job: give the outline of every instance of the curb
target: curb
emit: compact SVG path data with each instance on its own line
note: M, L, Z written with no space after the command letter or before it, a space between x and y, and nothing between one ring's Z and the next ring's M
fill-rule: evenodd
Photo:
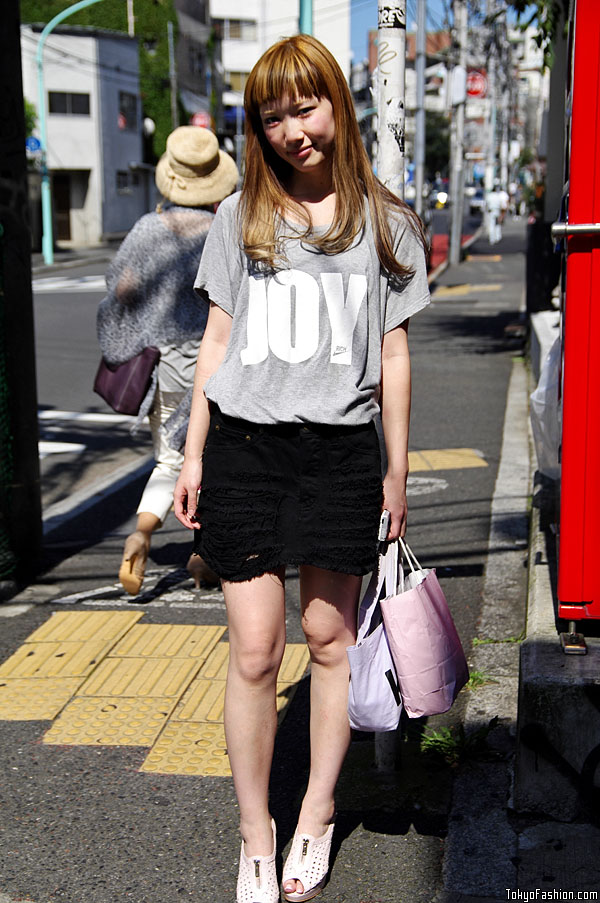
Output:
M443 863L444 896L438 901L505 900L507 888L517 888L517 836L508 819L518 707L520 635L523 627L526 572L523 565L528 553L530 454L527 409L527 371L523 361L514 360L509 384L500 461L492 505L482 612L478 627L479 637L487 642L474 648L468 657L472 670L480 671L490 679L488 683L470 692L465 711L464 726L466 735L489 725L492 718L498 717L498 725L488 735L488 744L499 757L492 761L474 761L465 766L455 781ZM496 601L503 598L504 604L500 610Z
M428 285L432 285L443 273L450 266L449 259L446 258L432 271L428 275ZM461 244L461 253L471 247L480 237L483 232L483 224L477 228L474 234L468 238L465 242Z

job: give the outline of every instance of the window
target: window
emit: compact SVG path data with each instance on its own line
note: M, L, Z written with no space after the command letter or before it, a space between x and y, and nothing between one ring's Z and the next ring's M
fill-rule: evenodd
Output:
M225 82L229 90L237 92L243 93L248 75L248 72L243 72L225 71Z
M253 41L257 41L257 24L255 20L221 19L215 19L214 24L220 31L222 40L232 40Z
M129 186L129 175L128 171L116 171L116 187L118 192L128 192Z
M77 93L57 92L49 91L49 111L51 114L74 115L90 115L90 95L86 93Z
M137 117L137 99L136 95L127 92L119 91L119 108L118 125L121 130L133 131L137 131L138 126Z

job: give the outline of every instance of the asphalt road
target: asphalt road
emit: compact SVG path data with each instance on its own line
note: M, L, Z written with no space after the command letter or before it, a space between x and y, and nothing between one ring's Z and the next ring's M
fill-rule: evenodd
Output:
M239 844L232 779L140 773L147 750L131 747L46 746L40 742L48 722L0 721L0 754L7 779L0 790L0 892L41 903L61 900L70 903L159 903L176 899L233 901ZM477 259L445 272L432 305L411 322L410 339L413 367L412 450L471 449L484 466L414 472L409 487L409 541L425 565L436 565L467 651L476 635L487 554L491 501L496 478L512 357L523 352L507 327L517 319L524 274L524 226L511 224L504 244L492 250L482 241L471 250ZM419 750L422 732L460 722L464 696L448 715L407 724L400 745L400 771L381 775L373 769L373 738L356 735L340 781L337 804L339 812L331 880L322 896L323 903L432 903L442 886L441 868L454 771ZM54 610L139 609L148 623L225 624L225 610L219 593L195 592L181 569L189 550L188 537L171 516L154 543L145 596L130 606L115 585L122 540L133 524L139 484L131 484L118 498L69 524L51 537L49 569L15 601L31 607L5 621L0 636L0 660L4 660ZM308 766L307 720L308 679L304 678L279 731L272 780L272 808L279 827L279 850L290 840ZM55 300L69 326L69 340L42 338L39 374L59 348L68 372L76 322L81 349L76 354L79 387L59 405L76 409L78 390L90 409L97 403L83 383L94 367L80 351L94 347L89 331L99 294L84 292ZM296 573L289 570L288 641L301 642ZM37 325L50 308L39 314L49 295L36 294ZM58 406L59 396L47 394L41 404ZM72 465L66 463L63 478L67 480Z

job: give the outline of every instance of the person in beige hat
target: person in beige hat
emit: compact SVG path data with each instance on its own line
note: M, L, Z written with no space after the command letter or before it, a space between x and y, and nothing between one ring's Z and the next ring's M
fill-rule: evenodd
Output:
M141 217L123 241L107 273L107 296L100 302L97 318L98 337L103 356L109 364L123 363L151 345L160 348L160 359L155 368L151 385L132 430L138 429L145 416L149 417L153 442L155 465L138 504L136 529L126 538L119 574L120 581L128 594L137 595L142 585L153 532L162 525L171 507L174 488L183 460L175 438L169 434L169 424L185 423L190 401L197 354L207 319L208 307L194 292L193 285L207 234L214 217L215 206L235 189L239 175L234 161L219 148L217 138L209 129L193 126L180 126L168 136L165 152L156 167L155 180L163 199L155 211ZM187 566L198 587L201 582L218 583L218 578L198 555L192 555Z

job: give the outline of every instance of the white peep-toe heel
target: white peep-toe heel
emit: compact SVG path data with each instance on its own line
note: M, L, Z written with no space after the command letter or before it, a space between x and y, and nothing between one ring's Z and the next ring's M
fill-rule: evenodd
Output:
M275 859L276 855L276 826L272 819L271 824L273 836L273 851L271 855L248 857L244 851L244 844L242 840L237 887L237 903L280 903L280 893L277 879Z
M300 903L311 899L319 894L325 884L329 868L329 860L334 827L333 822L321 837L316 838L309 834L296 832L294 836L291 849L284 866L282 884L290 880L296 880L301 882L304 889L303 893L283 891L284 899L293 903Z

